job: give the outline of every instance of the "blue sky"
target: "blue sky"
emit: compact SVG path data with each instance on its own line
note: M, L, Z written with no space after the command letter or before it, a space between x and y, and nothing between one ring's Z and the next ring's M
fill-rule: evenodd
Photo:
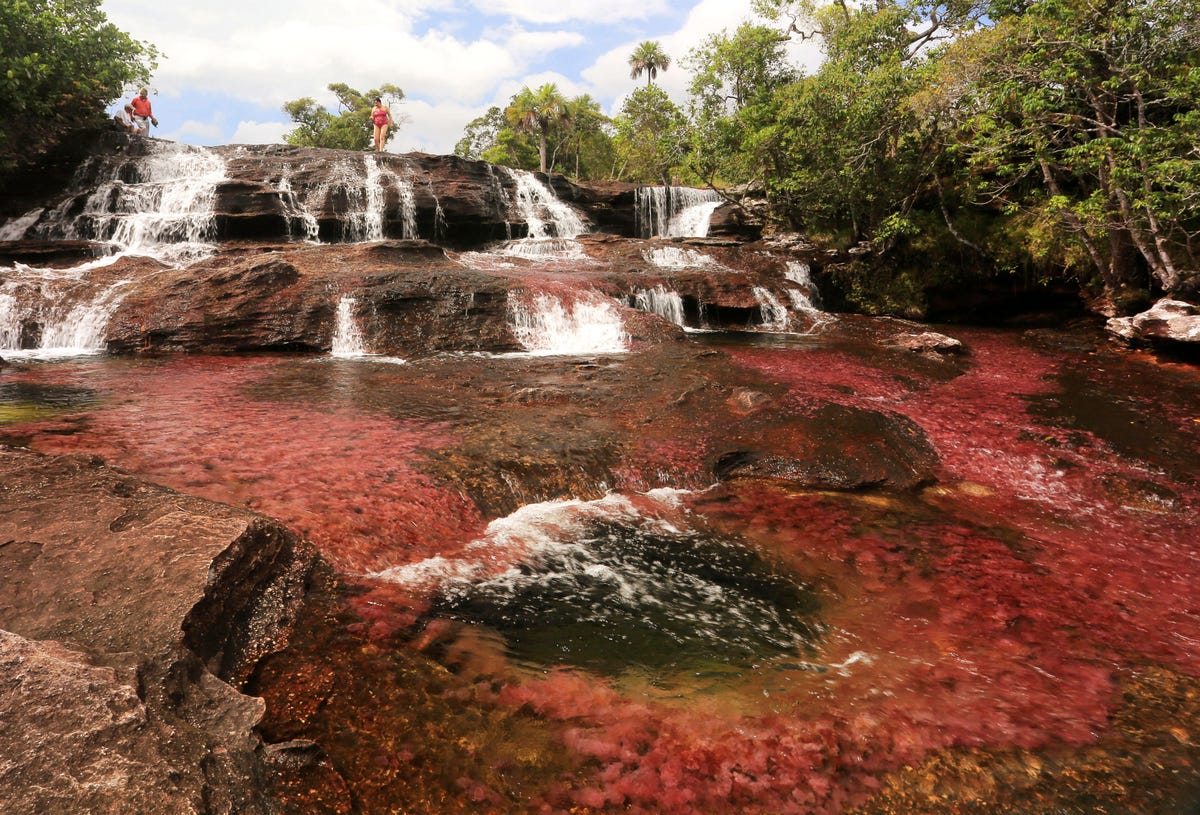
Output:
M589 92L611 115L637 83L628 77L627 57L642 40L657 40L674 62L657 83L682 103L689 77L680 61L708 36L751 18L750 0L360 0L354 3L325 0L215 0L192 4L146 0L105 0L102 6L110 21L137 39L153 43L163 54L151 85L153 107L160 124L155 136L199 145L278 142L291 125L279 107L286 101L309 95L332 109L336 103L325 88L336 81L364 90L389 82L404 88L407 98L394 110L408 118L388 148L394 151L451 152L467 123L493 105L503 106L520 87L555 82L567 97ZM811 43L794 55L811 68L819 57Z

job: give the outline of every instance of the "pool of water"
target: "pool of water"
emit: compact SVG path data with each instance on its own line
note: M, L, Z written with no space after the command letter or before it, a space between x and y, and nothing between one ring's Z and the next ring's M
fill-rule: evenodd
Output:
M656 386L637 355L615 360L440 358L390 366L365 360L283 357L98 358L28 364L0 371L0 440L51 453L87 453L171 487L277 516L312 539L353 587L342 622L311 627L292 659L265 672L259 688L277 706L264 726L274 737L321 737L365 811L563 811L584 808L629 812L836 812L920 784L922 762L972 755L976 770L928 771L938 796L1001 812L1031 789L1052 810L1109 811L1121 789L1131 812L1187 812L1200 781L1196 712L1200 672L1200 376L1195 368L1103 345L998 331L963 330L970 356L950 364L849 341L705 336L691 341L763 383L780 415L826 402L898 414L920 425L939 454L936 482L916 491L819 492L769 480L713 484L705 469L721 431L695 415L652 416L622 388L661 386L685 410L689 393L665 372ZM369 717L328 689L344 686L376 701ZM304 717L287 707L303 697L324 713ZM498 473L485 490L477 484L483 463ZM322 680L303 678L319 662Z

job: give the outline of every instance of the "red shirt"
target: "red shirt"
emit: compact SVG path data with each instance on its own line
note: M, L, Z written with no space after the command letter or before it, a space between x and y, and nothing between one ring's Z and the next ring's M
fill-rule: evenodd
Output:
M130 103L133 108L134 115L148 118L152 116L150 99L139 96L133 98Z

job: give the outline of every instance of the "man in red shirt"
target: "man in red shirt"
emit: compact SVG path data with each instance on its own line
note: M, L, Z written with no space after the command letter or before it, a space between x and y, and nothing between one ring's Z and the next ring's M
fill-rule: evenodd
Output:
M158 125L157 119L153 116L151 104L148 98L148 90L144 87L139 90L139 94L130 101L133 109L133 120L137 129L138 135L148 136L150 124Z

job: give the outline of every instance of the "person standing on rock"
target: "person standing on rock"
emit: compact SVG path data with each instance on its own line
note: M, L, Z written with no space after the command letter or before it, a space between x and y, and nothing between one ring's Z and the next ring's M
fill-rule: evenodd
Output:
M382 152L387 139L388 130L393 123L390 109L384 105L380 97L375 97L371 114L371 118L374 128L374 144L376 152Z
M143 87L139 91L138 95L131 100L130 104L133 110L133 121L137 128L137 135L148 136L150 124L158 125L157 119L153 115L147 88Z

